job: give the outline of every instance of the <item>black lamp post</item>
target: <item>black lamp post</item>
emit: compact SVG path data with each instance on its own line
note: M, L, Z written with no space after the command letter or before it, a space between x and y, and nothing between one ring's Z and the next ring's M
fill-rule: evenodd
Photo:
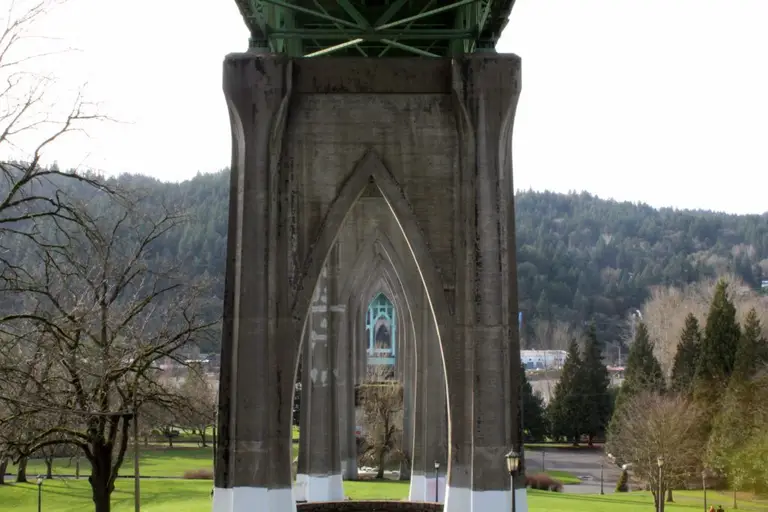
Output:
M41 509L42 501L42 492L43 478L40 474L37 478L36 482L38 487L38 512L41 512L42 508Z
M660 455L657 459L657 463L659 470L658 477L659 481L658 486L658 512L663 512L663 494L664 488L663 490L662 476L663 478L662 471L664 460Z
M440 463L437 461L434 462L435 476L435 503L439 503L439 488L438 483L439 481L438 474L440 467Z
M704 511L707 512L708 508L707 507L707 484L706 479L707 473L706 469L703 469L701 473L702 479L703 491L704 507Z
M604 465L605 459L601 457L601 463L600 484L600 494L602 495L606 494L604 492Z
M505 455L507 466L508 471L510 476L511 485L512 507L512 512L516 512L515 481L515 477L517 474L520 462L520 454L513 449Z

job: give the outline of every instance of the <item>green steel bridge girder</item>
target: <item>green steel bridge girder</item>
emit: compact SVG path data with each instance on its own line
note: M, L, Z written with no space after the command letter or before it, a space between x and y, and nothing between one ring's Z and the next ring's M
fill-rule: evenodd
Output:
M344 56L352 55L372 57L419 55L426 57L441 57L493 49L506 24L515 0L235 0L251 35L249 46L252 51L283 53L295 57L310 57L323 55Z

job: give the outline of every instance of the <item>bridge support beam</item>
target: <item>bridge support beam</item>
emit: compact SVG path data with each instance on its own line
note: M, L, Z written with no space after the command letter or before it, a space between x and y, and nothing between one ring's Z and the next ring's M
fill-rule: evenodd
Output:
M517 414L519 358L511 153L511 134L520 81L520 59L511 55L469 55L456 59L288 59L274 54L231 54L224 63L224 89L232 123L233 145L228 254L225 294L214 512L294 512L291 471L291 418L294 376L305 319L314 314L313 296L340 231L353 206L371 183L377 187L396 219L428 298L425 305L440 349L438 358L428 364L443 364L447 389L449 441L445 507L448 512L507 512L513 499L503 455L520 445ZM334 436L322 436L322 454L309 449L310 458L336 451L335 461L324 464L335 476L340 470ZM523 489L519 491L518 512L526 511ZM335 362L333 351L326 346L325 362Z

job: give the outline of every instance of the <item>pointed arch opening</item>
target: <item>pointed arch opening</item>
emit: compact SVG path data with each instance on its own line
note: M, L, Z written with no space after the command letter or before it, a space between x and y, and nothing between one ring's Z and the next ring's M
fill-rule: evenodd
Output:
M302 349L311 299L320 275L328 257L354 206L370 185L377 187L407 248L402 257L411 261L394 263L400 257L391 244L386 242L386 237L374 238L373 242L394 269L395 274L410 263L415 270L416 279L425 293L413 296L423 300L435 331L444 377L446 374L446 353L452 332L449 328L451 324L451 314L443 283L422 232L401 186L374 151L368 151L342 185L322 223L314 242L301 267L300 282L291 307L291 315L297 328L296 337L301 340L297 351L296 370ZM448 438L451 439L451 426L450 407L447 403L448 425ZM408 288L414 285L396 275L401 287ZM443 382L446 397L450 396L446 377ZM405 296L405 307L411 309Z

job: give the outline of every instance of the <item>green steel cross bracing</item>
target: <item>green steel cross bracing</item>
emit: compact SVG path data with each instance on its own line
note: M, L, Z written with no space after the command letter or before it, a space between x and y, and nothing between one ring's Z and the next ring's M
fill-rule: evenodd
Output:
M507 20L515 0L235 0L251 34L249 45L251 50L283 53L296 57L361 55L367 57L418 55L426 57L437 57L492 50Z

